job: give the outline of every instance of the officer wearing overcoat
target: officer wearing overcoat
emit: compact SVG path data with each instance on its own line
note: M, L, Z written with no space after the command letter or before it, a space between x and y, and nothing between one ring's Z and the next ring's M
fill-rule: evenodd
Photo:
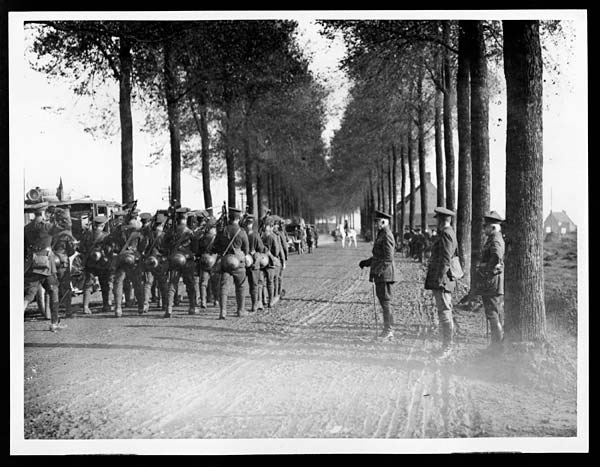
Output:
M264 282L266 282L267 295L266 308L272 308L280 298L276 294L276 287L277 277L282 264L285 260L285 256L281 244L280 238L273 232L274 222L271 217L266 217L263 222L264 232L262 236L262 241L265 248L265 252L269 258L268 265L262 269L264 277Z
M168 281L167 309L164 316L166 318L171 317L172 313L178 284L181 276L185 285L189 303L188 314L196 314L199 312L196 293L195 280L195 269L196 269L193 232L187 225L187 216L190 208L182 207L176 210L178 220L175 228L168 231L165 235L165 245L169 252ZM185 259L184 264L178 264L172 260L176 254L181 254Z
M393 316L391 308L392 291L391 287L395 280L395 267L394 260L395 242L393 234L389 226L391 215L376 209L375 216L377 227L377 235L373 245L372 254L371 258L359 262L359 267L370 267L369 281L375 283L375 291L381 305L383 313L383 322L384 328L380 336L385 339L389 339L393 338Z
M263 300L262 294L263 288L263 274L260 269L260 265L258 261L256 261L256 253L263 254L266 250L261 238L257 231L253 231L254 221L254 216L250 214L245 216L244 227L247 233L249 246L249 253L253 258L252 264L247 269L247 275L248 279L252 306L251 307L251 312L255 312L263 308L262 304Z
M52 236L56 230L56 224L46 221L45 214L48 205L47 201L31 206L34 210L34 219L24 227L25 264L24 275L24 310L35 297L41 283L50 297L51 322L50 330L54 332L60 329L58 309L59 305L58 284L54 254L52 250Z
M441 353L443 358L451 354L453 339L453 329L452 302L451 295L456 286L456 280L451 271L451 258L456 255L458 245L455 232L450 223L455 212L443 207L435 207L434 212L438 222L438 234L432 246L431 256L425 282L425 290L432 290L438 312L440 331L442 338L442 344Z
M92 222L93 226L91 230L86 230L79 245L79 251L83 258L84 277L83 294L83 311L86 315L92 313L89 307L91 301L91 297L94 281L94 277L97 277L100 284L103 305L102 312L110 312L110 307L111 279L112 273L110 261L112 250L109 251L105 241L109 234L105 229L105 225L108 220L105 216L100 215L94 217Z
M215 251L220 255L221 267L221 275L219 287L219 302L220 312L219 319L225 319L227 312L227 298L230 279L232 277L235 286L235 290L237 309L237 316L244 316L246 274L245 261L245 257L249 252L248 238L246 232L241 228L239 224L241 217L241 210L231 207L228 210L228 223L221 232L218 232L215 241ZM233 254L238 259L239 263L238 268L232 271L226 271L223 267L223 263L224 257L229 254Z
M274 292L277 298L281 297L284 292L282 281L283 281L284 272L288 258L288 235L284 227L284 221L280 219L275 225L273 231L279 238L280 242L280 250L282 254L283 259L279 268L278 274L275 275L275 288Z
M480 260L477 266L476 294L481 295L486 317L490 325L491 335L491 349L495 350L501 347L503 336L503 330L502 326L503 316L504 270L505 243L501 231L501 224L504 220L497 212L492 211L484 217L484 230L487 236L481 252Z

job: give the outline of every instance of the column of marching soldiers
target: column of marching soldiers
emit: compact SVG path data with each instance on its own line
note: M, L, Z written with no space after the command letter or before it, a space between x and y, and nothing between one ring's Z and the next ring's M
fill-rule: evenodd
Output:
M37 204L34 219L24 227L25 249L25 310L42 286L50 297L50 331L56 331L66 326L59 320L59 306L65 305L65 317L72 317L71 299L72 295L69 259L78 250L83 259L83 314L93 314L90 307L94 284L99 282L102 298L102 312L114 312L114 317L121 317L125 306L135 306L130 294L133 289L139 315L149 313L151 301L164 312L165 319L172 316L174 307L179 305L179 281L183 280L189 301L188 314L197 314L211 303L219 308L219 319L226 319L228 291L233 281L235 290L236 316L245 316L246 283L248 283L251 300L251 313L274 307L285 292L282 283L288 257L288 241L283 219L269 212L260 220L250 213L223 205L218 219L205 210L192 210L172 204L168 210L140 214L134 202L111 214L111 219L101 215L93 217L91 228L85 231L80 241L73 238L69 210L51 206L51 214L47 213L48 202ZM308 226L310 244L314 238L314 228Z

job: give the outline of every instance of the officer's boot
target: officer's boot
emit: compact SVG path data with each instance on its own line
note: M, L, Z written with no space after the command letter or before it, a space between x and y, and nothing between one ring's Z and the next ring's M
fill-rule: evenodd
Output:
M221 293L219 302L220 314L218 319L226 319L227 309L226 311L227 305L227 294L225 293Z
M50 304L51 316L51 323L49 329L50 331L55 332L61 329L66 328L66 325L60 324L59 313L59 300L52 300Z
M188 295L189 303L188 314L194 315L199 313L199 311L197 303L197 291L194 285L190 287L188 287Z
M267 301L266 305L269 310L272 306L274 298L274 286L273 282L267 284Z
M245 291L243 287L239 287L238 289L236 286L236 296L237 312L237 316L244 316L246 315L245 308Z
M123 288L123 281L114 284L114 299L115 313L115 317L121 317L122 315Z
M491 335L491 343L488 349L490 352L495 353L501 352L503 347L503 331L502 326L499 319L497 315L489 318L488 319Z
M440 324L442 336L441 358L445 358L449 356L452 352L453 338L453 325L452 321L444 321L440 320Z
M254 292L255 294L254 298L254 302L252 306L252 311L259 311L263 309L262 302L262 292L263 287L262 283L259 283L256 287Z
M166 302L166 306L165 313L163 317L166 318L170 318L173 312L174 299L176 291L176 289L170 285L168 287L167 295L165 300Z
M383 312L383 323L384 327L382 332L379 336L383 339L390 340L395 336L393 334L391 318L391 314L390 303L385 302L381 304Z
M202 283L199 287L200 297L200 308L202 309L206 309L207 307L207 300L209 300L207 297L207 285L206 283Z
M86 314L92 314L92 312L89 307L91 300L91 288L86 287L84 290L83 297L83 313ZM103 290L103 294L104 296L104 292Z
M102 311L104 313L109 313L111 309L110 293L110 289L107 284L103 286L101 286L102 304L103 302Z

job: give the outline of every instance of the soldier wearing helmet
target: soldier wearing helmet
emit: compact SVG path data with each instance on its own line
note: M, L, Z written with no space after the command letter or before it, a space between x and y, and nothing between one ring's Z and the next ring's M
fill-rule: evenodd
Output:
M45 215L48 202L42 202L32 206L35 218L24 227L25 263L24 286L24 310L35 297L41 284L50 296L51 323L50 330L54 332L60 329L58 310L59 303L58 288L58 280L56 274L56 266L51 246L52 236L56 230L55 223L46 221Z
M66 317L72 317L71 305L72 299L70 258L75 252L76 240L72 233L72 225L69 208L56 208L54 215L57 231L53 237L53 249L56 261L57 273L57 277L59 284L59 291L60 303L64 303Z
M198 264L200 307L205 310L208 302L216 302L219 292L219 281L220 277L219 273L214 270L218 254L214 250L214 246L217 232L216 223L214 219L207 219L205 227L202 234L198 240L196 255L199 259Z
M153 284L155 280L163 299L162 307L166 312L166 303L165 298L168 294L167 273L167 265L164 248L164 234L162 228L165 220L165 216L159 213L148 221L141 231L142 238L138 245L138 249L140 253L141 257L138 268L138 274L140 279L142 291L142 301L141 314L148 313L151 293ZM160 301L157 306L161 307Z
M255 312L263 309L263 299L262 295L263 287L262 273L260 269L260 264L259 260L261 255L266 251L265 247L257 231L253 230L254 224L254 215L248 214L245 218L244 227L247 233L249 245L249 253L252 257L252 264L247 267L247 274L249 285L252 307L250 312Z
M136 272L137 265L140 257L138 246L142 236L138 229L133 225L126 221L117 225L105 240L105 246L109 248L111 252L111 268L114 272L113 287L115 314L116 317L122 317L123 286L126 278L130 280L138 305L138 312L141 312L143 308L143 303L141 283ZM127 291L126 292L126 298L129 298ZM126 306L131 305L126 302Z
M230 207L228 211L228 223L221 232L218 232L215 241L215 250L220 256L220 263L221 275L219 287L219 300L220 312L219 319L225 319L227 312L227 296L230 280L232 277L235 287L237 310L237 316L244 316L246 274L245 263L245 255L249 254L248 243L248 238L246 232L241 228L239 224L241 217L241 210Z
M91 299L92 290L94 282L94 277L97 277L100 284L103 305L102 312L109 312L111 303L111 280L112 272L110 266L110 253L104 243L109 234L104 230L105 225L108 220L105 216L100 215L93 218L93 226L92 230L86 230L79 245L79 250L83 258L84 275L83 296L83 311L86 315L92 313L89 307Z
M276 293L276 287L277 279L281 265L285 260L285 256L282 250L282 246L280 238L273 232L274 222L272 218L268 217L263 220L264 231L262 239L269 262L263 269L264 277L266 283L267 293L267 307L270 308L276 304L279 299Z
M165 246L168 252L168 283L167 308L164 317L167 318L171 317L173 310L175 296L180 278L182 278L185 285L189 301L188 314L198 314L198 310L195 281L196 277L194 273L196 266L194 255L194 240L192 230L188 228L187 223L189 208L181 207L176 210L177 224L165 234Z

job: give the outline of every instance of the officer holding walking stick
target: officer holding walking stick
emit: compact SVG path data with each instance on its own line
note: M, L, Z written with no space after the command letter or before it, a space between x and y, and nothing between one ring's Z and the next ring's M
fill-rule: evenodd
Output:
M372 254L371 258L359 262L359 268L370 267L369 281L374 283L376 295L381 305L383 313L383 323L384 327L382 333L378 336L384 339L393 339L393 317L391 309L391 286L395 281L395 269L394 260L395 242L393 234L389 226L391 215L376 209L375 216L377 235L373 245Z

